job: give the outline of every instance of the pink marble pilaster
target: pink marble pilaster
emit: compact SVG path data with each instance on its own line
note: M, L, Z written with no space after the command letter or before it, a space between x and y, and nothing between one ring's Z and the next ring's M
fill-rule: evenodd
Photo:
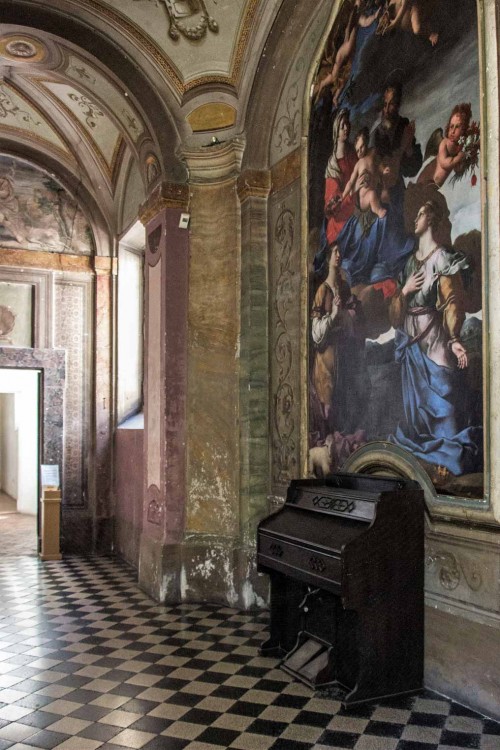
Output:
M179 228L181 207L163 207L146 225L145 299L145 376L144 381L145 415L143 536L164 546L180 543L183 537L186 493L186 408L188 267L189 247L188 230Z
M112 446L112 363L113 358L112 339L112 310L114 277L113 270L113 259L95 257L95 374L95 425L94 444L95 448L93 474L94 484L94 516L97 522L111 517L113 510L111 506ZM100 530L96 528L96 533L99 537Z

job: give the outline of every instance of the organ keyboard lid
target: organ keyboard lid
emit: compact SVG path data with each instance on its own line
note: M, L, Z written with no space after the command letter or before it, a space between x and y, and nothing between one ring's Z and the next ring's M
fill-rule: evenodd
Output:
M292 506L308 511L359 520L372 521L376 513L376 506L383 492L392 492L407 489L419 489L419 485L415 482L396 478L380 477L343 473L330 474L323 480L292 480L287 496L285 506Z

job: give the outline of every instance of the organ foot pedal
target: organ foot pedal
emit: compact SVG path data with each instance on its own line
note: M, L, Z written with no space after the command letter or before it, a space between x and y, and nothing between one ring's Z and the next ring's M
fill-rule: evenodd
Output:
M329 686L336 683L334 671L334 659L333 646L306 632L300 632L296 646L280 664L282 670L314 689Z

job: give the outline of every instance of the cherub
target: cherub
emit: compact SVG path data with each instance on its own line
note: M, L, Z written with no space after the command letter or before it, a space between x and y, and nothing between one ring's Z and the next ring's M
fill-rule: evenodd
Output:
M442 187L452 171L459 172L466 158L459 140L467 134L472 114L470 103L460 103L453 108L444 135L441 129L434 131L427 145L426 156L431 156L437 140L439 144L436 157L424 167L417 180L419 184L434 182L438 187Z
M330 86L335 89L334 102L336 106L342 88L337 85L341 76L341 72L344 66L352 60L355 50L357 33L358 27L365 28L371 25L377 19L382 7L378 7L374 12L369 15L365 13L367 6L366 0L355 0L345 31L344 40L338 49L335 56L335 60L331 70L319 83L314 94L315 98L319 99L321 93L325 87Z
M389 0L386 10L382 16L378 31L379 34L384 34L393 30L399 27L403 30L418 35L427 37L433 47L436 45L440 36L433 28L431 17L433 0Z
M374 148L369 148L369 129L365 126L357 134L355 140L355 148L358 159L350 178L346 185L342 196L342 200L355 191L358 195L358 203L361 210L365 211L369 209L380 218L384 218L388 211L381 204L378 192L381 187L381 175L384 169L383 163L376 153Z

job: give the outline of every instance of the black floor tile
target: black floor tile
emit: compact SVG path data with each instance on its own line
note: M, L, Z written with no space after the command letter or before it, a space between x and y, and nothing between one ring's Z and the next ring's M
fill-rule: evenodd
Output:
M472 750L479 750L481 742L481 735L450 731L445 729L442 733L440 743L442 745L449 745L453 747L468 748Z
M388 722L374 721L370 721L366 727L364 734L378 736L382 737L399 738L403 731L404 725Z
M351 750L355 747L360 735L346 732L326 730L320 737L316 743L319 744L335 747L344 748Z
M23 740L24 744L30 745L39 748L44 748L44 750L51 750L68 739L70 735L44 730L43 730Z
M321 698L336 699L334 688L317 691L314 712L306 708L314 692L299 688L305 695L295 695L295 686L276 678L277 661L269 658L264 666L251 665L267 633L253 629L256 624L268 626L268 613L242 615L234 610L205 605L156 606L137 590L132 570L106 558L68 558L57 564L42 564L35 558L19 558L10 563L0 557L0 652L7 652L15 669L8 675L21 680L11 688L28 694L13 704L33 711L16 721L33 729L33 736L23 746L54 748L67 736L46 728L63 716L41 710L53 701L71 701L76 707L69 716L91 722L78 736L104 743L98 750L127 750L111 742L123 728L100 721L114 711L140 715L129 727L132 731L147 732L154 736L142 750L185 750L191 741L162 735L176 720L150 715L164 706L175 714L185 712L178 720L198 725L197 743L228 748L240 733L231 726L231 717L246 716L250 722L246 730L264 746L271 740L271 750L310 750L312 744L283 738L283 732L291 725L316 727L321 734L317 746L354 749L361 735L353 731L335 731L327 728L332 717L330 705L321 712ZM427 690L421 696L442 702L443 714L413 711L418 697L406 696L339 710L340 717L367 719L366 735L379 744L385 737L400 750L438 750L437 744L401 739L405 724L373 720L377 706L409 711L408 725L442 729L441 749L447 746L480 750L480 734L444 730L447 716L481 719L484 733L500 738L500 725ZM166 654L155 645L168 646L168 654L182 661L185 668L199 672L200 691L190 692L190 681L172 677L178 667L160 664ZM194 648L184 634L206 643L208 648L222 652L221 662L235 666L235 675L217 671L215 663L202 657L203 649ZM8 587L11 575L26 578L26 611L8 611L19 603ZM269 705L275 710L293 708L298 713L292 722L261 718ZM59 662L47 671L58 678L55 682L35 680L45 669L31 666L43 657ZM215 710L217 698L230 702L226 715L227 728L214 727L223 709ZM100 679L118 683L107 695L87 686ZM249 703L249 689L268 693L267 703ZM145 662L146 668L139 674L123 667L130 659ZM11 740L0 739L0 750L14 746ZM238 687L240 678L252 678L249 685ZM79 650L86 645L91 648L80 658ZM88 656L96 657L86 670ZM38 656L27 654L39 646ZM145 624L153 638L142 632ZM236 653L240 644L245 647L244 653ZM10 723L0 719L0 729ZM108 671L99 677L100 668Z
M213 727L209 727L197 737L196 742L203 742L222 746L227 748L239 736L240 732L221 728Z

